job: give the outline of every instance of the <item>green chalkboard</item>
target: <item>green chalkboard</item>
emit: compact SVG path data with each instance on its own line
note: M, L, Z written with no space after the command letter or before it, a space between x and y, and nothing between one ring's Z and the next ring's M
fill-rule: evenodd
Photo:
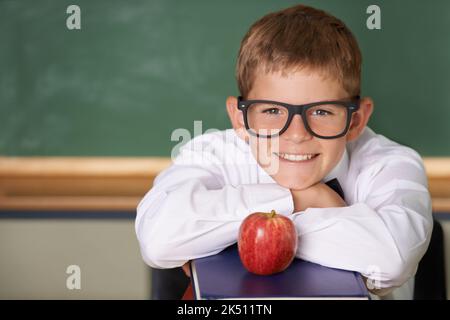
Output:
M194 135L194 120L202 120L203 131L210 128L224 129L230 127L225 108L225 97L238 94L234 74L236 58L241 39L251 24L266 13L293 5L297 1L229 1L195 0L191 1L143 0L123 1L101 0L80 1L48 0L0 0L0 155L23 156L168 156L178 141L171 141L171 133L178 128L186 128ZM370 125L374 130L404 144L411 146L426 156L450 156L450 2L446 0L428 2L404 0L376 1L381 9L381 30L369 30L366 25L368 7L373 1L357 0L316 1L302 1L326 10L344 20L358 38L363 54L363 94L374 97L376 106ZM81 30L68 30L66 9L73 3L81 8Z

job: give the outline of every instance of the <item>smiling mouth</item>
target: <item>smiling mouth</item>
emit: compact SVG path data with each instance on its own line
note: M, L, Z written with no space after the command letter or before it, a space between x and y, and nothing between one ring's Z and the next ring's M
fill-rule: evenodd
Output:
M320 154L297 154L279 153L273 152L275 155L285 160L296 162L301 162L311 160L317 157Z

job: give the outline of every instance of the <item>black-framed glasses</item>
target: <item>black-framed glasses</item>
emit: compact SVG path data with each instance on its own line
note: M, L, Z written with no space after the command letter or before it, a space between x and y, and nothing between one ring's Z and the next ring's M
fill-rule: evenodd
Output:
M359 109L360 96L356 96L347 101L335 100L337 101L323 101L300 105L293 105L281 102L266 100L244 100L239 95L238 100L238 109L243 112L245 126L247 130L251 135L264 138L271 138L280 135L286 131L290 124L295 114L299 114L303 120L306 130L311 134L316 137L324 139L334 139L344 136L347 132L350 125L352 114Z

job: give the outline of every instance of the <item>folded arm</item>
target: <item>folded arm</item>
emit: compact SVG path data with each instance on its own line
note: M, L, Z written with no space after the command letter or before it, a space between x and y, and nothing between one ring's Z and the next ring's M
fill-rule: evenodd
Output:
M171 268L181 266L188 260L216 254L237 241L239 227L244 218L252 212L276 210L280 213L287 215L293 213L293 201L289 190L274 183L266 184L246 184L235 186L222 184L217 166L212 165L174 164L159 175L155 180L153 188L147 193L137 208L137 215L135 227L144 261L152 267L161 268Z
M309 208L302 212L296 212L291 216L297 227L300 239L297 257L327 266L357 271L371 280L373 287L387 293L386 289L400 286L415 274L418 263L428 247L432 226L431 203L425 172L419 163L397 161L385 166L369 170L362 174L356 184L366 184L365 193L358 202L346 207L318 208Z

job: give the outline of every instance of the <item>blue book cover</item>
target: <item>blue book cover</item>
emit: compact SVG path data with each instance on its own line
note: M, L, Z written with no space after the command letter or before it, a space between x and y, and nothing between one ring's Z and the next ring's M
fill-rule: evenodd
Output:
M360 274L356 272L330 268L295 258L291 265L281 273L265 276L256 275L247 271L241 262L236 244L232 245L216 255L193 260L191 264L191 279L195 299L369 299L370 297L362 278Z

